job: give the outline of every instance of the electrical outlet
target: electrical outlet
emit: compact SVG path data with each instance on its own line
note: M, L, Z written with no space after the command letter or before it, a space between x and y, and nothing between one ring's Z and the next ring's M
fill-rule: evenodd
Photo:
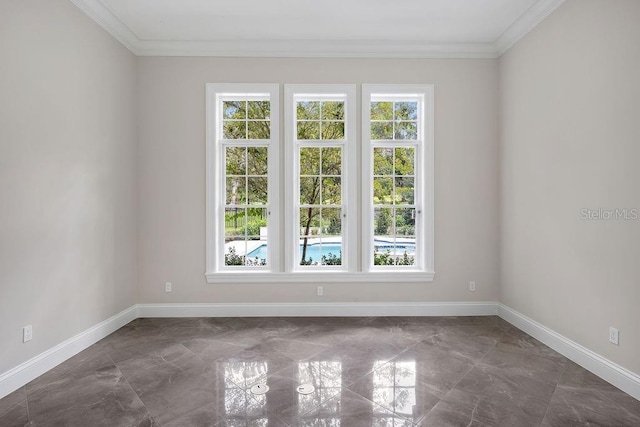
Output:
M476 289L476 285L475 281L470 281L469 284L469 291L475 291Z
M170 282L165 282L165 292L172 292L172 283Z
M23 328L23 342L25 343L32 340L33 336L33 334L32 325L28 325L24 327Z
M322 296L324 295L324 291L323 286L317 286L317 296Z
M609 341L615 345L619 345L619 330L613 327L610 327L609 334Z

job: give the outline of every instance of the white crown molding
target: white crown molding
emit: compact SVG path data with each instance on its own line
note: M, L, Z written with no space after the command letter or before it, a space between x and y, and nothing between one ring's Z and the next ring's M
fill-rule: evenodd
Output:
M574 362L637 399L640 399L640 375L630 371L558 333L534 320L501 303L498 303L498 313L500 317Z
M138 317L137 310L137 304L86 330L75 336L68 339L8 371L0 374L0 399L28 383L34 379L75 355L134 320Z
M563 4L566 0L538 0L506 30L498 37L494 44L494 48L498 57L502 55L552 13Z
M135 53L139 56L207 56L230 57L352 57L375 58L497 58L494 46L490 43L468 44L427 44L417 41L396 42L390 41L359 41L337 40L333 41L311 40L256 40L234 41L140 41L136 43Z
M431 44L418 41L358 41L336 40L332 41L314 40L252 40L204 41L142 40L129 28L100 0L70 0L80 9L137 56L203 56L226 57L350 57L373 58L448 58L495 59L501 55L562 4L565 0L538 0L493 43L471 43Z

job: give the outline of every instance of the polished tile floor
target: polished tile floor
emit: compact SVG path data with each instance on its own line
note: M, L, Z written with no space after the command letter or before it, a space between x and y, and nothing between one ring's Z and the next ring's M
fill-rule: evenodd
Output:
M0 401L0 426L234 426L456 426L640 426L640 402L613 387L497 317L396 317L388 318L206 318L138 319ZM250 388L257 384L268 385L269 391L263 395L252 394ZM312 384L315 389L310 395L296 392L299 384Z

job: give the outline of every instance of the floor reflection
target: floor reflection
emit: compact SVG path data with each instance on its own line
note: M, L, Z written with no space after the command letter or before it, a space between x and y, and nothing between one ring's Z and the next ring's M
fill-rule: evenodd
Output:
M267 415L267 402L266 395L249 395L246 391L250 386L258 382L266 383L268 372L268 361L232 361L223 363L224 379L224 425L231 427L250 426L261 427L270 425Z
M355 420L359 425L382 426L411 426L416 420L416 401L420 394L416 390L417 369L415 360L389 361L382 360L364 361L340 360L301 360L287 365L278 364L278 372L271 372L269 360L240 361L230 360L222 362L218 370L222 375L220 384L224 386L221 407L221 425L233 427L248 426L260 427L285 424L304 426L336 427L352 425ZM358 364L350 368L364 373L358 387L345 387L345 363ZM265 384L271 389L264 395L253 395L249 389L256 384ZM312 384L314 392L305 395L297 392L296 388L303 384Z
M372 398L373 402L391 413L374 409L374 417L380 420L381 425L394 425L389 423L391 414L406 418L413 422L414 410L416 403L416 361L402 361L396 362L376 361L374 364L374 371L372 377L373 387Z
M340 426L340 408L341 400L340 396L342 389L342 366L341 362L335 361L308 361L306 362L298 362L296 375L297 385L308 384L313 385L315 389L313 393L306 395L297 393L297 413L300 417L301 425L316 426L316 425L327 426ZM312 411L320 407L322 403L334 398L331 405L326 405L322 407L323 411Z

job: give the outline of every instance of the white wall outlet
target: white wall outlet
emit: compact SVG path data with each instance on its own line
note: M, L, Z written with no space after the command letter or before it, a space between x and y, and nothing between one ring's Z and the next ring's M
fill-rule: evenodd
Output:
M23 328L23 342L25 342L25 343L32 340L33 336L33 334L32 325L28 325L24 327Z
M324 295L324 291L323 286L317 286L317 296L322 296Z
M165 282L165 292L172 292L172 283L170 282Z
M609 341L614 344L617 345L619 345L619 330L613 327L610 327L609 334Z
M470 281L469 284L469 291L475 291L476 289L476 285L475 281Z

